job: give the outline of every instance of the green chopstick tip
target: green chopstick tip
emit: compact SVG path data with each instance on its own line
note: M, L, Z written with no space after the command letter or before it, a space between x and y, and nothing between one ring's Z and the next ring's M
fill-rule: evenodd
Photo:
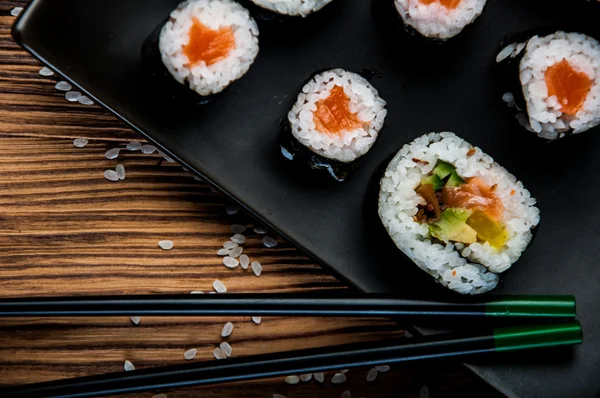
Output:
M568 322L560 323L518 326L499 328L495 328L493 331L496 351L506 351L533 348L567 345L572 345L581 344L583 340L582 328L578 321L574 320Z
M487 303L485 311L487 316L494 317L528 317L551 318L559 318L574 319L576 315L576 301L574 295L542 295L538 296L508 296L497 299Z

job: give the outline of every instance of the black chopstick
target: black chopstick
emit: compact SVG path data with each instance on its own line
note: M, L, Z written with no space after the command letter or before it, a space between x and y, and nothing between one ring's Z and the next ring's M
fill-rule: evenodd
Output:
M390 295L356 293L330 294L325 295L287 294L220 294L184 295L95 296L14 298L0 299L0 317L13 316L113 316L126 315L183 316L217 316L226 315L249 316L321 316L402 317L408 319L445 319L457 317L503 319L575 319L575 298L571 296L490 296L478 301L417 300Z
M583 338L580 325L576 320L571 322L498 328L488 328L478 332L408 338L278 353L213 361L196 362L179 365L85 377L11 387L0 391L0 396L4 398L41 397L68 398L91 397L230 382L297 374L320 372L347 368L362 367L430 359L471 356L480 354L555 346L580 344Z

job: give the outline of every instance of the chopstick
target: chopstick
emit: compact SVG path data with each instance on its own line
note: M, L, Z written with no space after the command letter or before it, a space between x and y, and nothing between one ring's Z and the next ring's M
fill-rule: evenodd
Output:
M554 346L581 344L583 339L580 324L576 321L562 323L496 328L490 328L477 332L467 332L449 335L436 335L392 340L277 353L213 361L196 362L174 366L162 367L78 378L11 387L0 391L2 398L41 397L68 398L91 397L194 386L297 374L320 372L348 368L372 366L430 359L463 357L495 352L520 350Z
M457 301L408 299L392 295L353 293L319 295L293 294L232 294L97 296L10 298L0 299L0 317L15 316L113 316L127 315L182 316L220 316L225 315L248 316L321 316L400 317L408 319L447 319L460 317L478 319L517 319L522 320L561 319L575 319L575 297L570 295L542 296L487 296L484 301L465 300Z

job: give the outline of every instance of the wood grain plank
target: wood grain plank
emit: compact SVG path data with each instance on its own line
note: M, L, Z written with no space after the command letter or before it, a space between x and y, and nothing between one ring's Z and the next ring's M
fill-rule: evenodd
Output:
M282 239L276 248L265 249L258 234L249 234L243 251L264 266L263 274L257 278L248 271L225 269L215 251L231 236L230 223L254 224L244 214L226 215L226 198L175 164L162 161L160 156L123 151L117 161L103 158L106 150L139 138L119 121L99 107L70 103L53 86L60 78L39 76L40 65L10 40L11 8L26 4L22 1L0 2L0 290L3 296L79 295L94 294L187 293L193 290L211 291L214 279L222 280L231 292L303 292L346 288L333 277ZM0 385L17 384L120 371L126 358L140 368L183 363L183 352L192 346L198 349L197 360L211 359L211 352L221 341L219 333L225 321L232 320L236 327L229 340L236 356L399 337L404 333L388 319L318 318L264 318L260 326L243 317L144 317L137 327L126 317L104 318L0 319ZM352 390L352 397L419 397L423 385L429 385L430 396L498 396L495 392L453 363L432 367L401 367L380 375L376 383L365 383L366 369L350 371L345 385L321 384L314 381L291 387L278 379L169 391L169 397L270 397L274 392L293 397L339 397L344 390ZM119 163L124 164L127 174L125 181L109 182L103 178L103 172ZM161 239L172 239L176 244L172 251L162 251L156 243ZM74 148L72 139L80 137L91 139L86 148ZM151 393L133 396L151 397Z

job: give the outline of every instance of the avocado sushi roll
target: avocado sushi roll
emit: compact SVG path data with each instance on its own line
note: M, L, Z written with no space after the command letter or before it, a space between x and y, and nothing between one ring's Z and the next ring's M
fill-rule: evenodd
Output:
M260 7L273 12L283 15L305 17L312 13L318 11L331 2L333 0L250 0L255 4Z
M579 33L569 33L558 31L548 35L535 35L527 39L510 43L501 50L496 59L505 69L509 91L502 96L509 106L517 109L517 119L527 129L546 139L555 139L570 134L576 134L590 129L600 124L600 43L593 38Z
M187 86L202 96L207 96L221 92L231 83L240 78L248 71L259 51L258 40L258 27L246 9L233 0L189 0L181 3L171 12L170 17L161 30L158 44L162 61L169 72L177 82Z
M337 180L344 180L358 158L366 154L374 144L383 125L387 112L385 107L386 103L379 95L377 90L362 76L342 69L332 69L314 75L306 83L292 108L287 115L281 149L284 156L289 159L305 163L312 169L324 169Z
M428 39L446 40L458 35L465 27L473 22L482 12L486 4L486 0L394 0L394 4L406 27L417 32Z
M398 248L403 252L419 267L444 286L461 294L480 294L494 289L498 283L500 274L508 269L518 260L532 239L532 231L538 225L540 218L536 201L517 179L494 161L491 157L452 133L444 132L426 134L403 146L389 164L380 183L379 214L381 221Z

